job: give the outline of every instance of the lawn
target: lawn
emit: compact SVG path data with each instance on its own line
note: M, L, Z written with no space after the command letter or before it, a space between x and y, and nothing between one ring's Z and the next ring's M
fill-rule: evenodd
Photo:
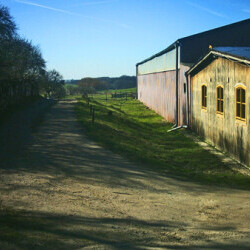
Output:
M174 125L167 122L160 116L153 111L149 109L137 100L129 97L117 98L111 98L111 92L123 93L128 92L135 92L135 89L127 89L129 90L110 91L107 100L105 92L91 96L89 105L86 100L79 98L76 107L77 117L86 134L101 145L109 149L114 152L124 156L132 161L136 162L154 170L180 178L186 178L208 184L212 184L250 189L250 177L242 174L232 169L224 163L215 155L204 149L191 139L185 136L186 131L179 130L168 133L167 131ZM91 114L92 106L95 111L95 118L93 124Z

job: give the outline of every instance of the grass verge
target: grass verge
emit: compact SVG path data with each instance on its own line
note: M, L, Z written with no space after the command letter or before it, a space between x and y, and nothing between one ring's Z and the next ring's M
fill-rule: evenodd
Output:
M110 98L110 94L107 101L105 93L95 94L91 101L89 106L83 99L78 99L79 101L76 107L77 117L85 132L88 136L103 146L118 154L122 155L135 162L142 163L147 167L179 177L183 177L208 184L214 184L222 186L228 186L247 189L250 189L250 176L245 175L231 168L220 160L217 156L204 149L191 139L185 136L183 132L178 130L174 132L166 133L173 125L168 123L160 116L153 111L147 108L137 100L130 98ZM90 114L90 108L91 104L95 110L95 120L92 124L92 118Z

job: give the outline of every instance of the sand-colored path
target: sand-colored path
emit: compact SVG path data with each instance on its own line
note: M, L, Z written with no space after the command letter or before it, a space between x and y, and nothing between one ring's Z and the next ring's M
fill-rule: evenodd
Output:
M13 157L1 163L0 174L0 249L176 249L250 249L250 192L241 190L211 187L201 185L168 177L129 162L121 157L99 146L85 137L84 132L77 123L74 111L74 104L68 101L64 101L54 106L45 117L45 121L39 126L27 148L17 157Z

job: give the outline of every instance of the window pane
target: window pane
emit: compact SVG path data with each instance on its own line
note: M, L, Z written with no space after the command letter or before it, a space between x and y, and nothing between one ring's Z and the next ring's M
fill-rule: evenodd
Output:
M236 108L236 116L239 117L240 117L240 107L241 105L237 103Z
M203 85L202 88L202 106L205 107L206 107L206 86Z
M217 111L219 112L223 112L223 101L219 100L217 100Z
M244 104L242 105L241 106L242 111L241 118L246 118L245 115L245 105Z
M221 88L221 99L223 99L223 88Z
M201 92L202 96L202 105L203 107L204 97L204 90L202 85L202 92L201 90L202 94Z
M203 91L203 87L202 85L201 93L202 97L201 95L202 105L203 107L203 100L204 96Z
M237 88L236 93L237 91L236 97L236 101L239 102L240 102L240 88Z
M241 102L245 103L245 91L246 90L242 89L241 94Z

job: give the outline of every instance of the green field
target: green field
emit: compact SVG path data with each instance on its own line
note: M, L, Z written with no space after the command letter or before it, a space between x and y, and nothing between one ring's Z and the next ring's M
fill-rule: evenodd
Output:
M221 161L217 156L204 149L191 139L185 136L186 131L179 130L168 133L166 132L174 125L167 122L160 116L153 111L147 108L137 100L130 98L111 98L111 93L135 92L135 88L126 90L109 91L108 100L106 100L106 94L103 92L90 97L90 101L89 106L85 100L80 99L76 106L77 116L80 123L83 127L86 134L103 146L139 164L143 164L144 166L166 174L181 178L202 182L208 184L212 184L250 189L250 177L242 174L232 169ZM92 123L91 106L95 108L95 118L94 123Z

